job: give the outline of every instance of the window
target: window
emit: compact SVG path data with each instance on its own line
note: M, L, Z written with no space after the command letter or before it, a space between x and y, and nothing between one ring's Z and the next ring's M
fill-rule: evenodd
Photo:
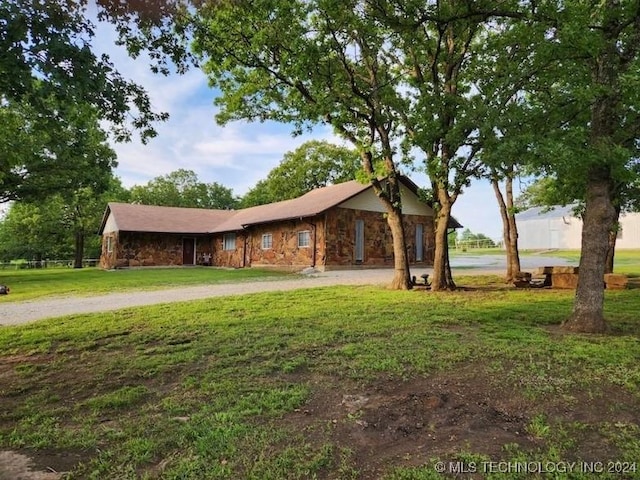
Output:
M262 249L264 250L273 248L272 247L273 241L272 234L263 234L262 237Z
M310 245L310 232L308 231L300 231L302 232L298 232L298 246L299 248L304 247L309 247Z
M235 233L231 233L227 234L224 234L223 239L223 250L229 251L230 250L235 250L236 248L236 237Z
M112 253L113 251L113 238L110 236L109 235L106 239L106 247L107 253Z

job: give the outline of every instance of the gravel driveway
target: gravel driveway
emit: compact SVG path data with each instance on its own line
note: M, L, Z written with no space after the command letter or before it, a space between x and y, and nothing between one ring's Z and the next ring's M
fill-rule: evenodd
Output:
M284 280L267 280L237 283L183 287L149 291L134 291L84 297L72 297L52 298L20 302L3 303L0 299L0 326L23 324L47 318L76 314L110 311L130 307L253 293L279 291L340 285L389 284L393 276L393 269L381 269L349 270L319 272L301 276L293 276ZM466 256L452 259L453 275L501 274L505 269L504 255L487 255L478 257ZM544 265L566 265L567 261L557 258L537 256L523 258L523 271ZM412 275L431 274L431 268L420 268L412 270Z
M293 276L284 280L266 280L225 284L192 286L146 291L121 292L83 297L64 297L0 304L0 326L15 325L58 316L115 310L123 308L217 297L264 292L280 291L336 285L383 284L390 281L393 275L392 271L388 269L359 271L357 275L346 272L331 272L300 276Z

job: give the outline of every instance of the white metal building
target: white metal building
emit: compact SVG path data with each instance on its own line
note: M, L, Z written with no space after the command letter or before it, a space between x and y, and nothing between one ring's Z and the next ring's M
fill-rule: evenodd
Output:
M573 210L574 206L557 206L548 211L540 207L532 208L516 215L519 237L518 245L521 250L567 249L581 249L581 242L582 220L574 215ZM620 221L621 226L616 244L616 249L640 249L640 213L629 213L621 216Z

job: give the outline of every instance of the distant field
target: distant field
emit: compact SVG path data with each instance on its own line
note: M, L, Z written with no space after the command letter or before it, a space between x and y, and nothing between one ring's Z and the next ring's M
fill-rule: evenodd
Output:
M621 250L616 251L614 266L614 272L621 273L640 276L640 250L632 249L634 250ZM519 255L526 256L543 255L562 258L578 263L580 256L580 250L547 250L543 251L533 250L522 250ZM460 250L450 249L450 257L478 256L489 255L502 255L506 252L499 248L469 249L465 252Z
M0 297L0 302L25 300L55 295L88 295L131 290L145 290L179 286L215 284L282 277L289 274L258 269L220 269L208 267L194 267L192 268L162 268L128 269L109 271L95 268L75 269L62 268L19 270L0 270L0 284L7 285L11 288L10 295Z
M631 250L621 249L616 251L614 263L614 271L617 273L623 273L636 276L636 275L640 275L640 250ZM550 255L574 261L578 264L580 257L580 250L559 250L548 253ZM535 252L524 252L528 255L535 254Z

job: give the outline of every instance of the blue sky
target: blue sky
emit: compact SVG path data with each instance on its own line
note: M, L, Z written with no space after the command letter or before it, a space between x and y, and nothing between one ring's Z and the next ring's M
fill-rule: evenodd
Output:
M217 125L214 117L217 110L213 103L215 92L209 88L204 74L195 69L182 76L176 75L168 77L151 73L146 58L130 59L124 49L114 46L115 34L109 25L99 24L96 49L108 53L119 71L126 77L145 87L151 97L153 109L170 113L169 121L157 125L158 136L144 145L136 138L130 143L112 145L118 156L116 175L120 177L125 187L146 183L153 178L182 168L193 170L203 182L217 182L231 188L236 195L242 195L279 163L285 153L293 150L306 141L313 139L325 140L341 144L341 140L327 127L318 127L310 134L293 137L290 126L271 123L255 123L235 122L222 126ZM454 206L453 215L466 227L477 233L483 233L497 241L501 238L501 222L493 190L488 182L476 181L460 197ZM421 186L428 186L427 178L420 174L411 174L412 179Z

